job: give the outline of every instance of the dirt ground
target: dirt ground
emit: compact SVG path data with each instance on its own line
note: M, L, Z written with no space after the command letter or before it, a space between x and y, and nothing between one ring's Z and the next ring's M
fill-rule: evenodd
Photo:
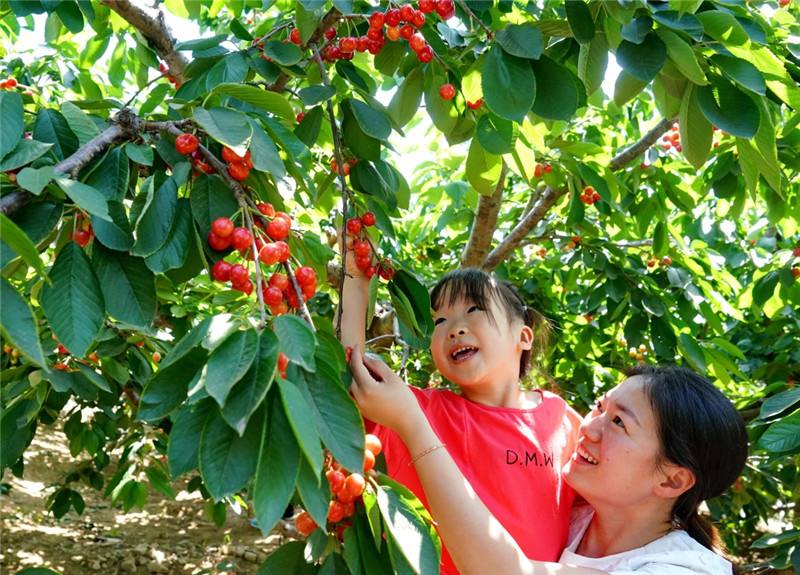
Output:
M47 486L59 479L72 460L65 434L52 428L40 427L32 444L25 454L25 472L22 480L7 472L2 480L12 486L8 494L0 496L0 574L12 575L27 567L48 567L63 575L100 573L107 575L166 573L171 574L254 574L269 552L293 536L293 526L283 522L266 538L242 516L229 509L227 523L220 529L204 515L204 503L199 495L177 490L176 500L170 500L152 489L144 510L135 509L126 514L110 506L100 493L84 485L72 485L84 498L87 507L81 516L72 511L58 521L45 511L45 500L51 492Z

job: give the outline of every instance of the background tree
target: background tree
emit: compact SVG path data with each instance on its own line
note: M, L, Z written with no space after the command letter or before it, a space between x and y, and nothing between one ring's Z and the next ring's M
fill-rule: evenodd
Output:
M747 418L753 446L747 470L731 492L708 504L734 555L777 568L800 565L800 530L787 527L778 537L763 533L767 521L795 525L800 438L799 235L800 79L797 12L785 2L542 2L422 0L415 6L358 2L167 1L163 8L194 23L203 37L184 37L162 17L125 0L4 1L0 4L5 76L0 93L2 324L2 468L21 476L23 453L41 424L63 427L76 460L47 502L55 516L84 509L77 482L84 481L127 510L145 503L149 487L170 494L170 481L188 473L221 524L229 501L244 502L267 533L291 500L308 510L299 527L312 535L273 554L262 568L266 573L314 558L308 572L397 573L435 571L438 542L425 512L411 494L381 474L367 473L366 488L351 507L330 503L334 460L355 473L364 468L364 427L346 390L349 378L333 317L343 267L333 248L340 228L361 239L360 265L373 275L373 294L385 313L371 324L374 345L389 346L390 357L414 385L437 385L426 349L432 327L426 287L446 270L462 265L483 267L511 280L553 321L552 348L544 355L537 382L555 386L579 411L637 361L680 362L711 375ZM14 50L22 30L33 28L60 57L36 59ZM601 88L611 60L621 67L610 99Z

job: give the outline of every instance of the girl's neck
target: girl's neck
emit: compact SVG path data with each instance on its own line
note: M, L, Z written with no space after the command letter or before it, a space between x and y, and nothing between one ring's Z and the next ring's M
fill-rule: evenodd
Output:
M523 409L530 409L538 406L541 401L541 394L534 392L526 392L520 389L517 381L512 385L507 385L499 388L495 386L485 388L478 386L462 387L462 395L473 402L493 407Z
M671 528L671 523L665 517L662 522L652 518L662 516L661 509L649 509L643 505L634 510L631 508L628 513L624 510L616 509L603 514L596 512L580 543L575 552L586 557L596 558L608 556L639 548L652 542L667 534Z

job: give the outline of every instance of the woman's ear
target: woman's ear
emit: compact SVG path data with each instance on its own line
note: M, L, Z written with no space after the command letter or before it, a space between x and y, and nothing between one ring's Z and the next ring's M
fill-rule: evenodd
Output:
M670 499L678 497L693 487L696 481L694 473L685 467L672 464L665 464L660 468L664 476L661 482L655 486L654 492L657 496Z
M523 325L521 329L519 338L520 346L522 350L529 350L532 348L534 336L533 331L531 327L527 325Z

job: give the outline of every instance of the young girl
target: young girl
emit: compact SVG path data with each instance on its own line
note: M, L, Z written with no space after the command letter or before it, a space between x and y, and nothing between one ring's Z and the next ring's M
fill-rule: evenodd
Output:
M570 513L574 494L561 477L560 470L574 450L580 418L559 396L543 391L521 391L520 380L528 371L535 333L544 324L541 316L527 307L512 286L476 269L462 269L446 274L431 291L434 325L431 347L434 362L442 375L461 389L460 395L444 390L407 388L416 408L446 446L461 473L469 480L477 495L517 543L526 557L547 561L556 560L567 541ZM389 475L407 486L428 506L412 457L401 438L391 429L367 422L367 430L381 438ZM363 349L369 281L355 274L345 280L341 337L344 345ZM454 575L457 571L445 549L442 555L442 573Z
M710 382L688 370L675 367L635 369L629 378L600 399L581 425L578 446L563 470L567 482L590 504L575 509L568 543L557 564L531 560L479 499L448 453L418 407L406 385L381 361L362 357L359 349L354 351L351 362L354 378L351 390L365 416L394 429L416 456L415 465L424 486L438 530L462 574L492 573L582 575L731 575L731 564L716 552L720 543L714 528L697 514L700 502L723 493L740 474L747 456L747 436L743 421L731 403ZM376 381L367 367L382 380Z

